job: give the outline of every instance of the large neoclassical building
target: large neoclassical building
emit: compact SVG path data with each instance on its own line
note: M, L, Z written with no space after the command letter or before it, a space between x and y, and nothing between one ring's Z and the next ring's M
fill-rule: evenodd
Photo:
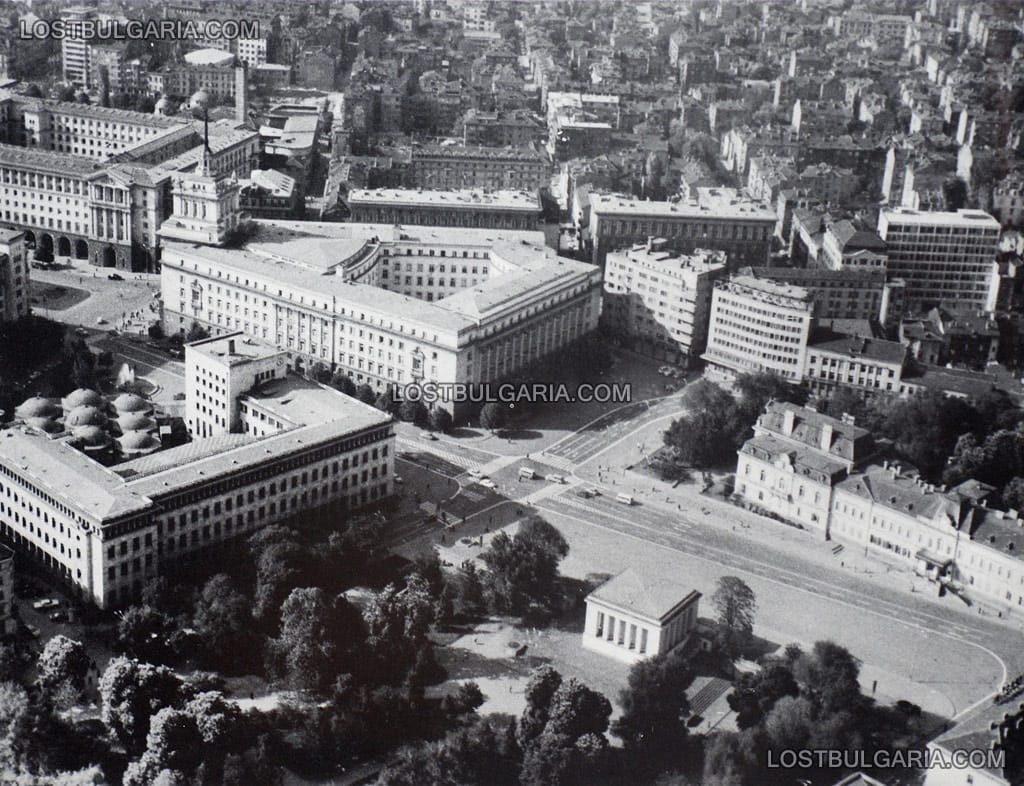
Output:
M176 178L174 188L174 214L161 226L163 324L168 333L186 330L195 322L217 335L238 330L286 350L293 368L304 370L318 363L377 389L414 382L477 383L509 379L534 362L595 330L601 310L601 271L592 265L561 257L545 246L541 232L476 228L262 221L252 222L250 235L243 244L225 244L229 232L238 225L238 185L230 178L201 171Z
M155 271L159 257L159 227L171 212L171 186L175 173L193 171L203 158L204 136L202 128L191 119L28 97L0 90L0 225L23 230L28 245L56 255L86 259L98 266ZM259 134L236 123L211 125L206 148L213 168L245 178L259 159Z
M89 390L77 390L60 401L34 397L16 409L14 424L0 431L0 537L17 551L48 569L81 597L104 607L121 605L136 597L146 582L179 562L192 560L215 545L246 536L269 524L297 517L330 516L332 520L386 498L393 491L394 439L391 416L353 398L289 373L287 355L275 347L238 332L186 346L186 420L192 439L178 446L164 446L166 420L148 401L130 393L108 398Z

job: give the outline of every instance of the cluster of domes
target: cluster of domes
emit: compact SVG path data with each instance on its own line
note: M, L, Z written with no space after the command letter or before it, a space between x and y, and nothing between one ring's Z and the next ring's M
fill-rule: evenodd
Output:
M122 456L130 458L157 451L162 446L156 433L158 425L151 402L134 393L121 393L111 400L93 390L80 388L65 396L59 403L39 395L29 398L15 409L15 419L27 427L53 438L68 437L80 445L85 452L94 454L105 453L115 447Z

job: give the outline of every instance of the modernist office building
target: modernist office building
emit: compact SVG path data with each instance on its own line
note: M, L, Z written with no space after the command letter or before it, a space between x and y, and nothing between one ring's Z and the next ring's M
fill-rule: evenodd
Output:
M806 351L814 314L814 299L806 289L748 276L739 275L730 280L717 282L713 293L707 348L703 356L712 371L728 377L746 373L773 372L795 385L802 381L806 359Z
M998 220L983 211L962 209L955 212L925 211L898 208L883 210L879 217L878 232L888 246L887 275L905 280L905 297L909 309L929 304L943 303L978 310L992 310L995 306L999 280L998 266L995 260L1001 228Z
M390 416L333 390L287 374L287 357L277 348L238 332L186 346L186 409L193 439L186 444L161 451L147 403L136 397L108 403L92 391L77 391L59 404L35 397L18 408L16 423L0 433L0 536L13 547L45 565L83 597L103 607L125 603L136 596L145 582L176 562L193 559L205 549L299 514L339 514L385 499L392 490L394 440ZM115 460L100 463L91 456L92 448L105 448L115 442Z

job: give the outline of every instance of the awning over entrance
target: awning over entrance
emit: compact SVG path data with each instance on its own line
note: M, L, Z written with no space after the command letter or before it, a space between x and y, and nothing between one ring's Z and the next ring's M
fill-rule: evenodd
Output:
M916 559L921 560L927 563L931 566L944 570L953 563L953 558L939 555L926 549L919 549L915 555Z

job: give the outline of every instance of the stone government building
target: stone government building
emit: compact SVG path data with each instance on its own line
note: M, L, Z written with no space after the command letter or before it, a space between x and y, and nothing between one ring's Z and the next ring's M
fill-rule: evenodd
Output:
M0 90L0 223L24 231L26 243L53 254L89 260L94 265L132 271L156 271L159 258L159 227L171 213L173 176L196 169L203 158L203 132L200 125L187 118L26 97ZM217 124L210 127L209 156L211 168L245 178L258 163L259 139L256 131Z

